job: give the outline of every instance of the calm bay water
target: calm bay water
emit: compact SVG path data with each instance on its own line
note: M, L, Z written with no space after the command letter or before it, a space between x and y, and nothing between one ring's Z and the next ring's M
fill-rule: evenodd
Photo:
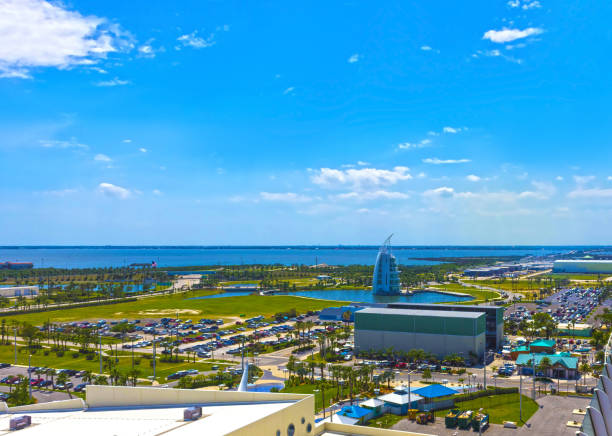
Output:
M443 293L431 292L427 291L405 296L380 296L374 295L370 290L315 290L311 291L301 291L283 292L275 293L275 295L294 295L312 298L330 300L342 302L381 303L403 302L418 303L432 303L468 301L474 299L469 296L461 296ZM242 296L252 294L249 292L226 292L224 293L189 298L192 299L203 299L222 298L236 296Z
M285 264L283 265L326 263L332 265L371 264L375 262L378 247L368 247L0 247L0 262L7 261L33 262L36 267L77 268L108 267L120 267L135 263L150 263L155 260L160 267L169 266L221 265L244 264ZM540 256L558 253L564 253L577 249L586 249L590 247L502 246L478 247L397 247L392 249L400 264L409 265L426 265L439 263L431 260L420 260L417 258L461 257L502 256Z

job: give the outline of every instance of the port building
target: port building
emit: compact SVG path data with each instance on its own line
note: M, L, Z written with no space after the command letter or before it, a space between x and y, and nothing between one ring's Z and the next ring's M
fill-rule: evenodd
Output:
M376 261L373 274L372 289L374 295L400 295L400 286L399 271L396 259L392 254L390 244L391 235L388 237L380 248Z
M440 304L404 303L389 303L385 306L390 308L438 311L465 312L477 312L485 314L485 332L486 346L487 350L500 350L503 344L504 308L495 306L462 305Z
M577 259L573 260L558 260L554 261L553 268L553 273L581 273L604 274L612 274L612 260L598 260Z
M485 312L432 310L422 309L371 307L355 312L355 347L358 352L371 351L379 351L391 348L397 351L403 351L407 352L412 349L421 349L442 358L450 354L456 353L467 359L470 355L483 356L486 348L486 316Z
M39 291L39 286L15 286L13 287L8 287L0 288L0 296L9 298L13 297L28 296L34 296L38 295Z

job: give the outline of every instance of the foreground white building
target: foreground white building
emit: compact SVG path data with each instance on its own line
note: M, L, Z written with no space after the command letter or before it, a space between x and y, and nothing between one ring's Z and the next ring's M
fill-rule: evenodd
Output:
M215 435L250 436L332 436L340 435L381 436L420 435L416 433L401 432L335 423L321 423L314 425L314 396L297 394L193 390L161 388L100 386L90 385L87 389L86 400L76 399L9 408L4 403L0 403L0 434L9 433L10 421L32 423L17 431L21 436L55 435L70 436L132 436L139 435L160 436ZM201 410L201 416L189 420L189 407Z

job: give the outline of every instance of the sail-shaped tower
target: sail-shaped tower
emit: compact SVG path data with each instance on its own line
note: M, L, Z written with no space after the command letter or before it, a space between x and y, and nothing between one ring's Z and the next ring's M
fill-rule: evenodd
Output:
M390 242L392 235L390 235L380 248L376 261L373 277L372 290L375 295L400 295L400 287L399 272L396 259L391 252Z

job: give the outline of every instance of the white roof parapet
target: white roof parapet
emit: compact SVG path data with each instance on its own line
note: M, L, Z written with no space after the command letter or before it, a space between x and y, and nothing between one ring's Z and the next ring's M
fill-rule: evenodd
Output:
M601 376L602 386L607 395L610 402L612 405L612 380L608 377L604 375Z
M609 399L605 392L599 389L594 389L595 396L599 405L599 411L601 412L608 434L612 436L612 406Z
M592 424L594 432L594 436L608 436L608 434L602 414L596 409L590 406L587 406L587 412L590 418Z

